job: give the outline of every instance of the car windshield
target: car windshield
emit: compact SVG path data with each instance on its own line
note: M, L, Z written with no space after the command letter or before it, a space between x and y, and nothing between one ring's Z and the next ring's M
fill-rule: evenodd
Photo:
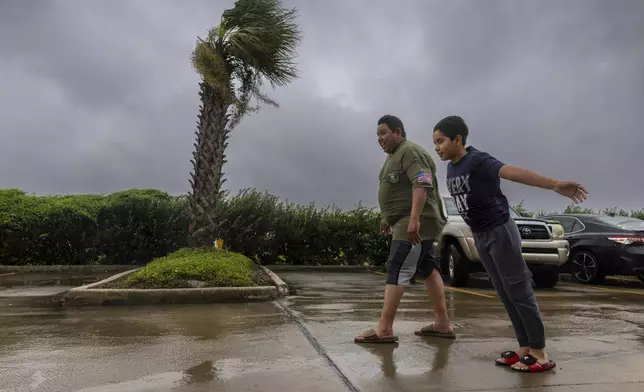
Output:
M618 227L625 230L644 230L644 220L634 218L619 216L615 216L601 215L596 217L601 221L610 225Z
M445 197L444 200L446 206L447 214L450 216L460 216L460 215L456 206L453 198L449 197ZM514 218L519 218L521 217L514 209L510 207L510 216Z

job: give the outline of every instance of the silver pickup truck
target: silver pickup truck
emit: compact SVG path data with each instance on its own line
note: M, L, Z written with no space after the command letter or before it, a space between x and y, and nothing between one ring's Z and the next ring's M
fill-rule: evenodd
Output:
M564 239L564 231L562 226L556 222L522 217L510 207L511 218L515 220L521 235L523 256L533 274L533 279L536 287L551 288L555 286L559 280L560 266L568 260L570 250L568 241ZM458 287L467 285L470 273L485 272L476 249L472 233L458 212L454 200L450 197L444 197L443 207L448 219L446 226L437 240L437 251L440 252L441 268L446 278L446 283Z

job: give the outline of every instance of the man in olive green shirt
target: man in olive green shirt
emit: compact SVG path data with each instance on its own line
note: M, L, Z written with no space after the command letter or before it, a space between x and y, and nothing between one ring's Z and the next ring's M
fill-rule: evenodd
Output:
M405 288L417 273L422 275L429 296L435 308L436 321L416 331L416 335L437 336L451 338L455 337L447 312L444 291L444 286L434 254L434 240L441 232L446 222L435 177L435 164L429 152L417 144L407 140L402 120L394 116L386 115L379 119L377 128L378 142L388 155L380 172L380 181L378 196L382 217L381 232L386 235L392 234L392 243L388 260L384 305L378 325L362 332L354 340L359 343L391 343L399 341L393 330L393 322Z

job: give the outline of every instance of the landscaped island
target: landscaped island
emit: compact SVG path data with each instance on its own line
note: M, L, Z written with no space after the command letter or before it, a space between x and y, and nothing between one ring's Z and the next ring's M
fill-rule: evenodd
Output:
M274 284L261 268L249 258L241 254L217 248L185 248L160 258L155 259L138 271L106 284L100 288L128 288L151 289L186 288L270 286Z

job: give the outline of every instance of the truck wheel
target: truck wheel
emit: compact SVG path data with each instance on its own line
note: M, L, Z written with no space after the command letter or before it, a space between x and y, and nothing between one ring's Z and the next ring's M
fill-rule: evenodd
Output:
M551 288L555 287L559 279L560 272L559 267L551 267L553 268L541 269L533 272L533 278L535 285L539 288Z
M447 269L447 283L456 287L461 287L466 285L469 279L469 260L461 253L459 245L450 244L445 253Z

